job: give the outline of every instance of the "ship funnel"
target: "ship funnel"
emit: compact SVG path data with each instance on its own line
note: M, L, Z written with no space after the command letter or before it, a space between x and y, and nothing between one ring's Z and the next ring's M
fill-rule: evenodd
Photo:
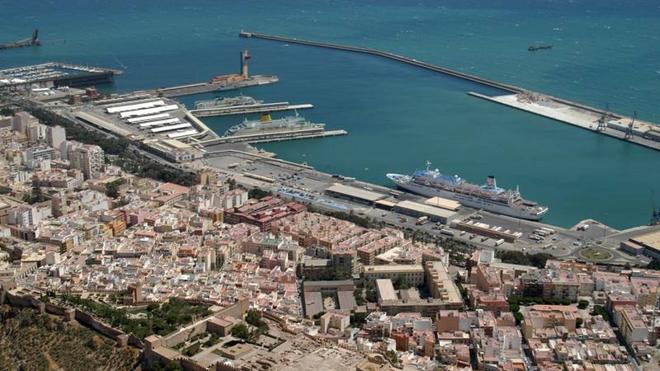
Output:
M263 113L260 118L260 121L263 122L267 122L272 120L270 113Z
M491 175L490 174L487 178L487 187L493 189L497 188L496 180L495 176Z

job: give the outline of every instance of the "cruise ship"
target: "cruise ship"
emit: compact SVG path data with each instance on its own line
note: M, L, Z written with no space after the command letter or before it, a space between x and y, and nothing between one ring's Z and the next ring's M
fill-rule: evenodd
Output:
M243 135L248 135L266 132L293 130L299 131L303 130L316 131L323 131L325 126L324 124L311 123L297 114L294 116L287 116L280 119L272 119L270 114L263 114L260 120L248 121L246 118L244 122L237 125L232 126L225 132L224 136Z
M412 175L390 174L385 175L401 188L417 194L429 197L437 196L454 200L465 206L523 219L538 221L548 212L548 207L542 206L532 201L522 198L518 188L514 191L497 187L495 176L488 176L486 184L480 186L469 183L457 175L445 175L439 172L438 169L432 170L428 161L427 169L416 171Z
M197 101L194 105L195 109L227 108L232 107L250 105L254 105L263 103L263 100L257 100L251 97L241 95L236 97L230 97L218 98L211 100Z

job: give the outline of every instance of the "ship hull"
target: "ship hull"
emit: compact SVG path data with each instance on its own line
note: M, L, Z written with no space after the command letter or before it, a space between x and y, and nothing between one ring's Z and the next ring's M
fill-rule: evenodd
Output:
M486 200L448 191L442 189L424 186L412 183L399 182L395 181L398 187L413 193L428 197L440 197L454 200L465 206L477 209L482 209L494 213L527 220L538 221L542 219L543 215L533 214L527 211L510 207L506 205L493 203Z

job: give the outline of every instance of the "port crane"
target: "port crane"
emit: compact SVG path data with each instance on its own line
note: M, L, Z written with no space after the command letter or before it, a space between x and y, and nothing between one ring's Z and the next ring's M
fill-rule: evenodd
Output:
M598 120L597 123L598 124L596 130L599 131L603 131L607 129L607 122L610 121L612 117L610 111L609 107L609 103L606 104L606 109Z

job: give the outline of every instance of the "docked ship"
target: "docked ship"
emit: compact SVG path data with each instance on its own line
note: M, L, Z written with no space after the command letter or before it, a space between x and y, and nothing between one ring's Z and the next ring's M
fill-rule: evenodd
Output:
M230 97L218 98L211 100L196 101L194 105L195 109L211 109L215 108L220 109L240 106L261 104L264 102L261 100L257 100L251 97L241 95L236 97Z
M224 136L245 135L251 135L269 132L290 131L301 131L320 132L324 130L325 125L323 124L312 123L297 114L294 116L287 116L280 119L272 119L270 114L263 114L259 120L246 120L239 124L231 127L225 132Z
M510 190L497 187L495 176L488 176L485 184L481 186L469 183L457 175L445 175L436 170L430 169L430 162L427 162L427 169L419 170L410 175L392 174L385 175L402 189L424 196L431 197L437 196L454 200L465 206L523 219L538 221L548 212L548 207L540 205L533 201L527 200L522 197L518 189Z

